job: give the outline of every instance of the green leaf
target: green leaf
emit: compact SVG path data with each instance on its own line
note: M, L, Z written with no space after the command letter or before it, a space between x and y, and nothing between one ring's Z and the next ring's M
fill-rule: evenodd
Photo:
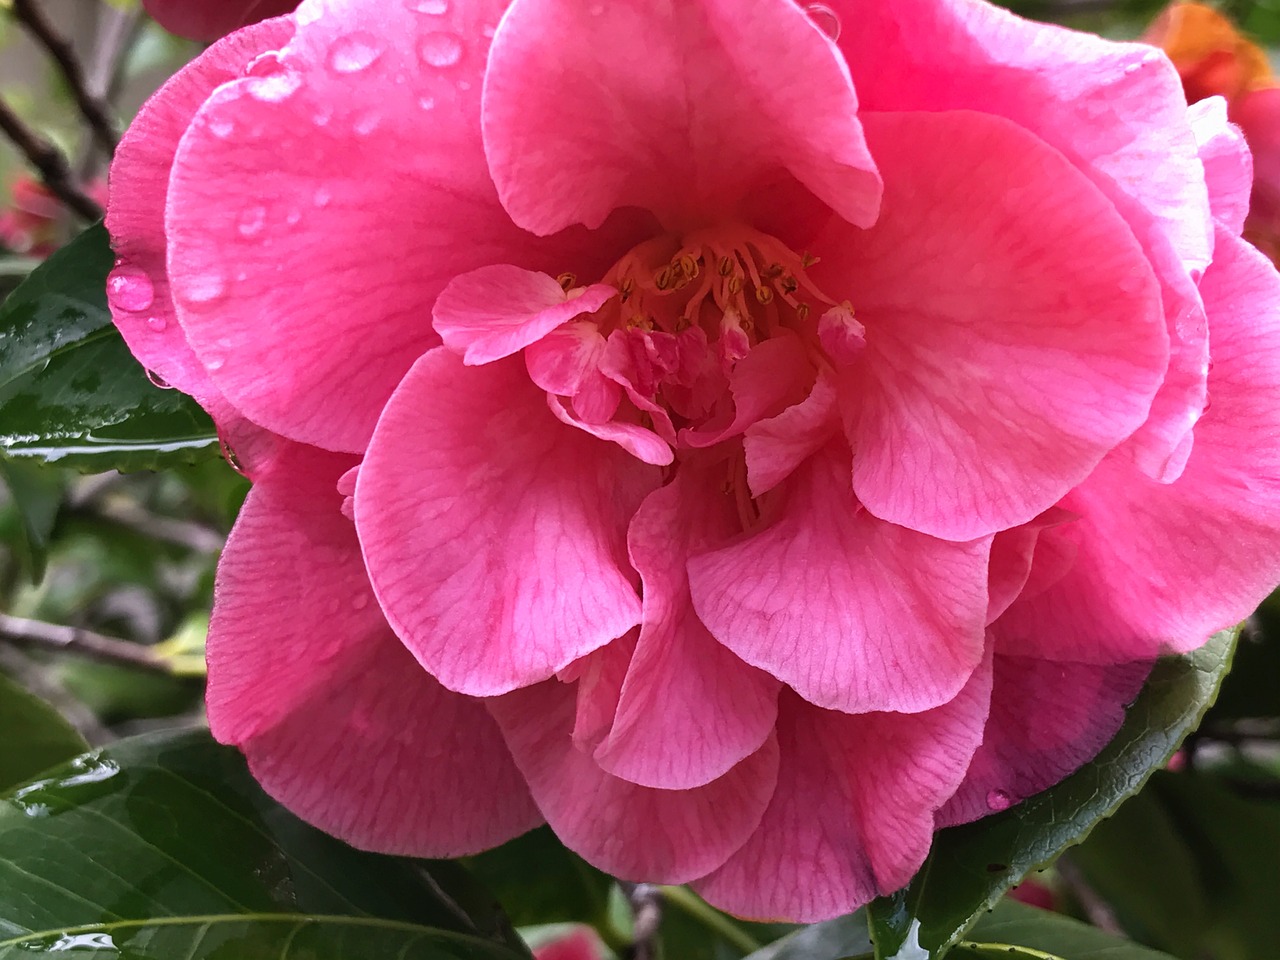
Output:
M1005 900L975 925L966 939L947 955L948 960L1174 960L1170 956L1103 932L1094 927L1057 914Z
M663 902L663 920L660 929L660 956L665 960L736 960L756 953L766 944L794 930L795 925L755 923L740 920L712 907L686 887L669 887L661 887Z
M1063 782L1002 813L938 832L926 863L904 890L874 901L869 910L879 960L929 960L943 956L977 918L1025 875L1048 864L1063 850L1082 841L1099 821L1113 813L1122 801L1137 792L1155 770L1162 768L1189 731L1193 730L1213 700L1230 663L1238 630L1221 631L1191 655L1160 660L1114 740L1093 760Z
M85 751L88 746L75 729L51 706L0 674L0 792L26 780Z
M0 459L0 479L8 490L17 514L16 536L12 538L12 545L20 564L27 572L33 583L42 580L46 564L49 539L56 521L63 494L63 481L58 471L13 461Z
M519 960L528 954L488 894L455 863L399 859L360 852L306 825L269 799L253 781L237 751L216 745L205 731L134 738L80 757L45 780L21 787L0 803L0 959L71 949L67 944L103 944L104 956L134 958L226 958L455 957L464 960Z
M852 914L827 921L805 926L749 955L747 960L837 960L848 957L870 957L872 949L866 913L862 910Z
M133 357L112 323L104 289L113 259L106 230L98 223L46 260L0 306L0 450L12 458L27 457L88 470L136 470L203 459L218 455L217 435L210 420L195 402L179 392L158 387Z

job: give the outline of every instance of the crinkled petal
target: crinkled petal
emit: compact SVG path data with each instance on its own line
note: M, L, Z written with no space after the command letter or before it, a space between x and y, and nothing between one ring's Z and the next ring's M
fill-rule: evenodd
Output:
M762 919L786 918L811 923L851 912L878 895L890 893L905 884L925 860L932 838L935 813L960 784L965 764L981 743L991 692L991 671L988 659L954 699L934 709L918 714L871 713L854 716L818 709L789 694L783 696L777 733L781 756L777 790L756 834L720 869L694 886L711 903L738 915Z
M1219 228L1215 260L1200 284L1211 321L1214 367L1209 381L1212 406L1196 427L1194 446L1182 477L1170 484L1153 483L1119 457L1107 458L1091 478L1062 502L1081 519L1057 529L1077 547L1074 567L1052 587L1013 605L993 627L1004 653L1100 663L1148 659L1164 652L1184 652L1199 646L1213 632L1245 618L1280 579L1280 448L1267 440L1280 435L1280 418L1274 401L1280 392L1280 282L1272 265L1251 246Z
M863 360L842 372L843 388L854 401L850 438L855 449L853 483L859 499L876 517L939 537L968 541L1027 521L1052 505L1089 474L1105 454L1142 424L1168 365L1168 339L1161 319L1158 287L1143 252L1109 202L1056 152L1011 122L973 112L867 116L867 134L887 173L882 217L870 231L855 231L836 223L813 241L821 260L810 272L817 284L837 297L847 292L867 333Z
M932 111L971 109L1007 117L1061 153L1094 183L1130 226L1160 279L1166 326L1172 346L1169 370L1148 420L1130 443L1129 454L1146 473L1163 480L1174 479L1182 466L1173 458L1204 405L1206 332L1193 284L1208 264L1213 250L1212 226L1204 177L1177 73L1162 53L1144 44L1121 44L1084 33L1025 20L987 3L964 0L834 0L830 5L852 26L839 35L865 110Z
M809 457L825 445L840 425L835 380L831 372L823 371L818 376L808 397L771 418L758 421L745 430L744 445L748 481L753 496L758 497L771 490L788 477Z
M562 425L548 411L544 393L529 382L519 357L471 369L445 348L437 348L417 362L386 406L360 472L355 494L356 521L368 569L382 607L399 636L431 674L450 689L476 696L491 696L540 681L624 633L640 622L640 603L625 552L626 527L644 495L657 484L657 470L636 461L619 448Z
M484 364L518 352L579 315L592 313L619 293L615 287L598 284L567 293L555 277L507 264L492 264L454 278L439 295L433 311L434 325L446 346L463 357L468 365Z
M574 687L551 680L492 700L489 705L544 817L564 844L601 870L622 879L662 883L683 883L716 869L745 842L758 825L778 780L778 749L773 736L757 752L714 782L691 790L660 790L639 786L605 773L588 754L575 747L570 735L574 722Z
M1059 508L1052 508L1028 523L996 534L992 546L989 567L989 596L987 622L995 621L1031 583L1031 575L1037 555L1041 556L1042 574L1049 572L1043 569L1047 562L1043 554L1041 534L1048 528L1076 519L1075 515Z
M990 711L981 745L971 763L963 783L938 814L937 827L972 821L1010 806L1053 785L1093 758L1111 740L1124 720L1126 706L1136 697L1150 670L1150 661L1104 666L1049 661L1015 656L996 656Z
M1220 97L1212 97L1190 105L1189 114L1199 147L1199 155L1204 166L1212 213L1215 219L1234 234L1240 235L1249 211L1250 193L1253 180L1253 162L1242 131L1228 120L1226 101Z
M485 83L483 115L485 147L501 199L516 223L543 236L578 222L595 228L616 208L632 206L653 211L669 228L750 216L756 189L786 170L849 222L865 226L875 219L880 184L859 125L857 100L845 63L798 6L786 0L695 0L661 4L624 0L584 7L579 0L516 0L496 34Z
M552 274L598 275L635 241L628 229L615 245L609 230L590 238L581 230L542 242L516 227L499 204L483 155L479 124L480 91L488 42L485 37L505 8L501 0L453 0L442 14L409 4L334 0L305 6L295 16L298 31L279 56L259 60L245 77L218 89L195 117L178 150L168 203L169 269L180 319L195 350L224 394L249 417L280 434L331 449L361 452L385 402L417 357L440 341L430 325L431 305L451 278L488 264L507 263Z
M721 492L727 467L723 458L704 455L678 463L673 481L649 495L633 519L628 537L631 562L642 577L643 613L638 646L627 673L612 730L595 753L595 759L608 773L639 784L667 789L685 789L706 785L758 750L773 731L779 683L770 676L745 664L713 638L698 618L691 603L685 564L689 552L725 541L739 529L734 498Z
M165 264L167 245L164 218L170 173L181 136L207 96L215 88L240 76L244 66L259 54L286 43L294 31L289 19L279 19L248 28L218 43L172 77L140 111L119 144L111 170L111 187L106 222L119 261L108 282L109 302L115 322L134 356L164 382L194 397L211 414L249 475L256 475L274 455L275 439L249 421L222 396L191 348L177 320Z
M853 713L880 710L916 712L940 705L956 695L981 660L987 599L987 566L990 537L963 544L945 541L880 521L858 504L848 484L849 450L837 440L809 459L777 494L785 499L769 507L777 519L730 545L692 556L688 564L694 608L713 636L748 663L767 671L816 706Z
M352 459L294 445L253 487L223 554L208 644L209 668L208 712L214 736L243 750L253 773L271 795L311 823L359 847L412 856L453 857L478 852L528 830L541 820L496 726L480 702L446 691L418 666L392 633L372 596L353 526L342 514L337 481Z

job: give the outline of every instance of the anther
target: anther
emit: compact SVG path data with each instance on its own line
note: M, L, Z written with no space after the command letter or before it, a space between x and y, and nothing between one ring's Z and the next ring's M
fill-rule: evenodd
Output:
M566 292L576 286L577 280L576 275L571 272L566 272L559 275L556 279L561 288Z
M665 291L672 285L673 275L673 270L669 264L656 274L655 280L655 284L658 290Z
M762 279L771 280L778 277L783 273L784 269L782 265L776 262L766 266L761 272Z
M730 277L734 272L734 262L729 256L723 256L718 263L718 272L721 277Z
M801 259L801 264L806 269L814 265L819 262L819 258L815 257L811 254L807 252L803 252Z
M621 296L621 302L625 302L633 295L635 288L635 280L629 277L623 280L619 288Z
M763 305L769 304L775 296L771 287L763 286L755 288L755 296L758 302Z
M799 284L794 276L789 274L781 277L780 287L784 295L791 295L798 289Z
M796 313L799 320L802 321L806 320L810 314L811 310L810 305L806 302L800 302L796 308Z
M679 257L677 263L678 268L685 278L690 279L696 278L700 272L700 268L699 261L690 254L685 253Z
M741 277L733 276L729 280L726 286L730 294L735 295L741 292L743 285L743 281Z

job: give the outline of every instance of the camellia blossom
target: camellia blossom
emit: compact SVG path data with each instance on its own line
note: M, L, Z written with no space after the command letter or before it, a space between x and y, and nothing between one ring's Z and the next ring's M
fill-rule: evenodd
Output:
M1244 236L1275 260L1280 256L1280 83L1274 75L1264 51L1244 36L1226 15L1210 6L1194 2L1176 2L1167 7L1151 25L1143 39L1159 46L1168 54L1181 75L1188 101L1193 103L1219 96L1225 99L1227 117L1241 128L1252 154L1255 176Z
M138 115L115 161L108 223L120 261L108 284L115 320L138 358L212 412L254 486L222 558L209 642L209 716L215 736L240 748L265 789L306 819L362 848L446 858L486 849L546 821L569 848L622 879L684 884L735 914L816 921L903 886L924 861L935 829L1003 810L1079 768L1114 734L1156 655L1190 650L1247 614L1280 576L1280 284L1272 265L1239 237L1249 190L1249 158L1240 135L1213 106L1187 108L1175 70L1161 52L1028 22L978 0L848 0L804 7L787 0L438 0L306 0L294 14L233 33L172 79Z
M293 11L298 5L298 0L143 0L143 6L150 15L167 30L179 36L202 41L212 41L244 26Z

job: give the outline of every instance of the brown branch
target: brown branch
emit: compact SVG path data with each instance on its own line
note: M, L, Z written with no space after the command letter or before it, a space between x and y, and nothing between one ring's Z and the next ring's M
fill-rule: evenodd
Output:
M169 663L145 646L83 629L0 614L0 639L16 645L58 650L116 664L145 669L154 672L171 674Z
M662 918L663 896L661 889L653 884L624 882L620 884L631 908L633 919L632 941L622 953L624 960L655 960L658 956L658 938Z
M114 152L118 138L104 101L90 92L83 69L70 42L60 34L34 0L12 0L12 14L45 49L57 64L77 106L99 146L109 155Z
M1082 871L1067 855L1059 858L1055 865L1058 878L1080 906L1091 924L1106 933L1121 936L1127 936L1112 908L1088 883Z
M94 221L104 216L101 207L74 183L67 159L53 144L27 126L4 100L0 97L0 129L39 173L44 184L65 206L87 221Z

